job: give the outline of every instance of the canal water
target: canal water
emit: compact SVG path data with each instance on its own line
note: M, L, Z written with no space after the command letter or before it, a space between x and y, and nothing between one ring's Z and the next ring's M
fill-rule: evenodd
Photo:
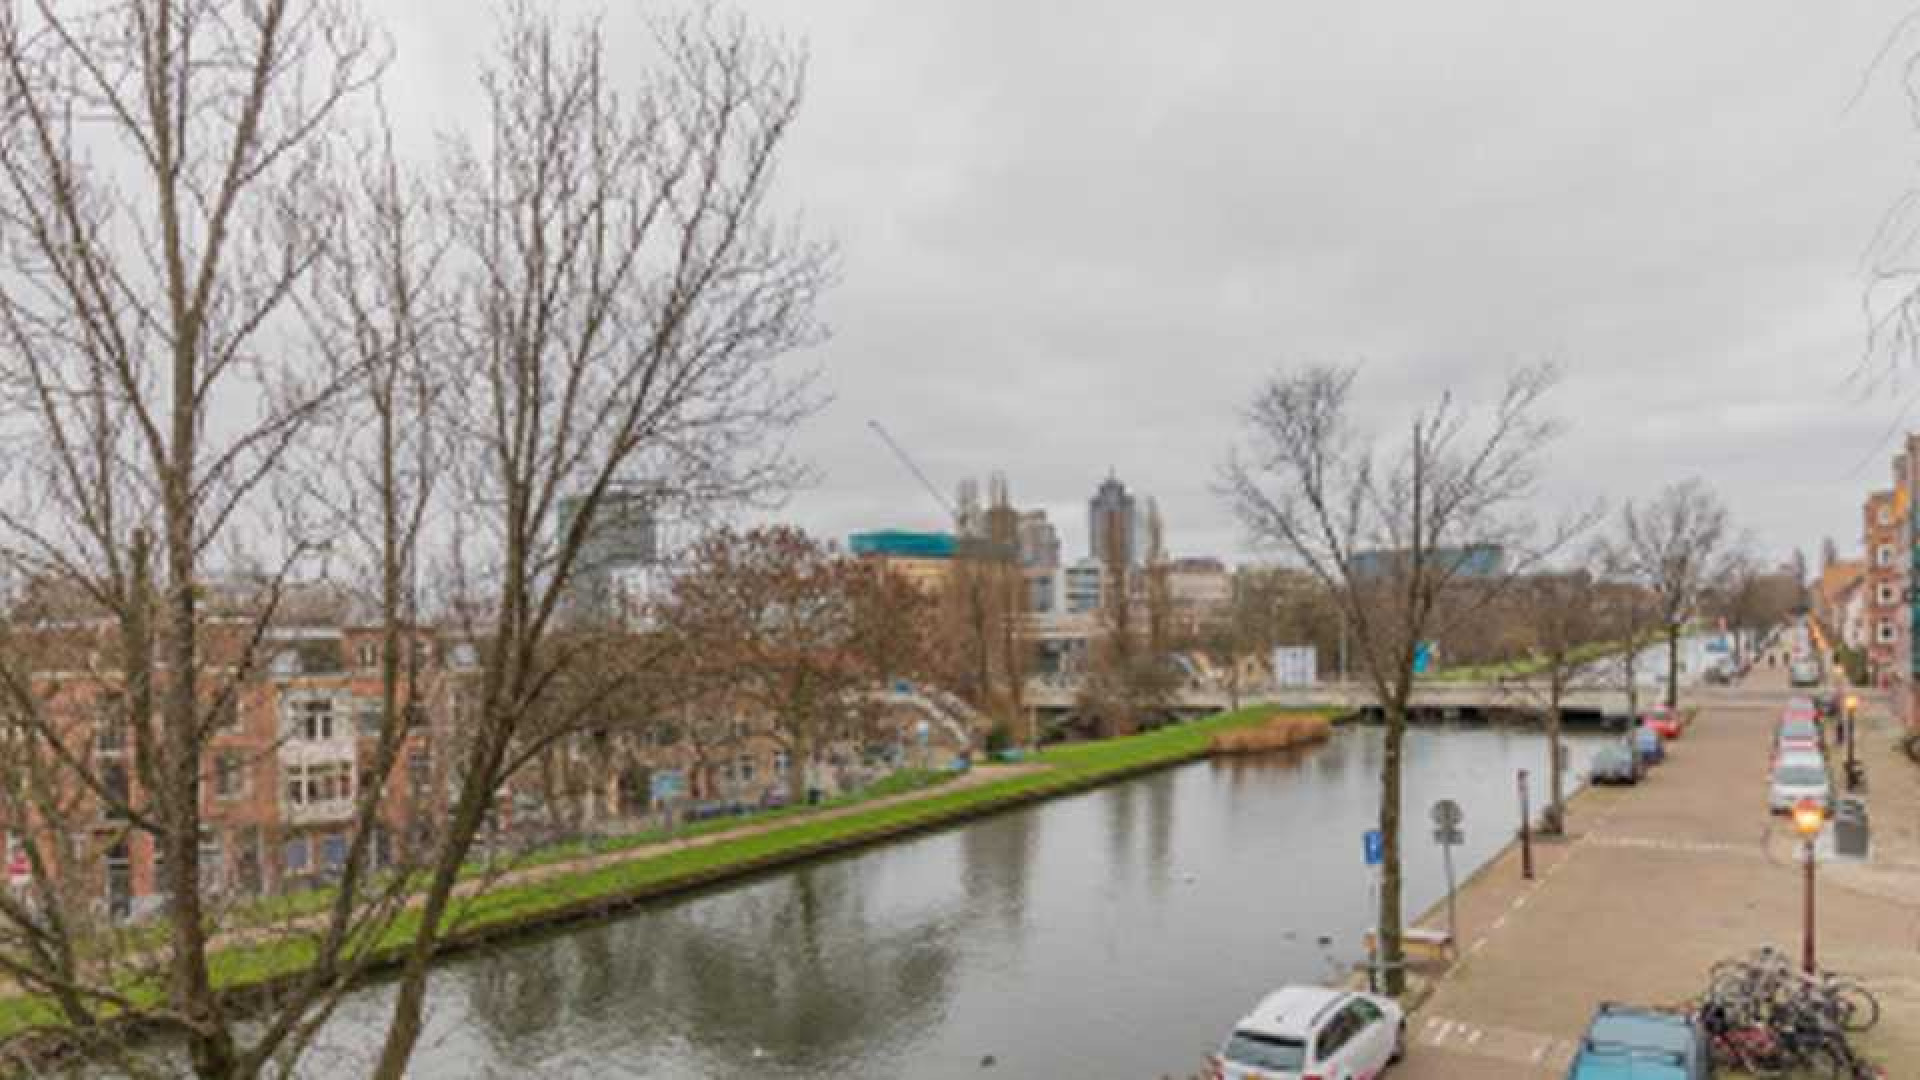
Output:
M1093 1077L1141 1080L1192 1073L1231 1022L1273 985L1322 979L1359 956L1372 902L1362 837L1376 815L1380 730L1346 729L1321 748L1262 759L1195 763L914 839L789 870L580 927L449 960L433 977L428 1024L412 1074L422 1077L874 1078ZM1407 750L1408 917L1415 916L1443 894L1442 863L1426 819L1432 801L1450 796L1465 808L1465 843L1455 862L1463 878L1512 837L1518 821L1516 769L1544 777L1544 739L1519 731L1422 729L1409 732ZM361 1076L377 1044L391 991L376 985L348 1002L319 1039L307 1076ZM1570 774L1582 777L1599 738L1570 738Z

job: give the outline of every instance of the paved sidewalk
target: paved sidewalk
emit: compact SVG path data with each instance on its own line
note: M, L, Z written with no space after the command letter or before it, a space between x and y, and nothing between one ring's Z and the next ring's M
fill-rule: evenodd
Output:
M1410 1022L1411 1048L1396 1080L1531 1080L1562 1076L1597 1003L1674 1004L1698 994L1713 961L1770 943L1799 954L1801 870L1790 858L1789 826L1766 813L1767 765L1771 730L1788 692L1778 673L1764 671L1721 705L1707 695L1700 717L1640 787L1585 790L1571 805L1567 839L1536 846L1536 880L1521 881L1518 850L1509 850L1465 889L1458 900L1462 956ZM1877 856L1869 867L1824 863L1818 900L1820 963L1864 977L1884 1002L1886 1016L1864 1046L1884 1063L1906 1062L1888 1075L1920 1078L1920 838L1914 828L1920 805L1920 770L1892 756L1891 727L1863 725L1860 749L1869 762Z

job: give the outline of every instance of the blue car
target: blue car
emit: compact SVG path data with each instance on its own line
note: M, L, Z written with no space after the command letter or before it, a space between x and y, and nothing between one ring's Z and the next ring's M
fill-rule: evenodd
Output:
M1705 1034L1689 1016L1610 1003L1599 1006L1565 1080L1708 1080L1713 1075Z
M1658 733L1651 728L1643 726L1637 729L1634 734L1634 742L1635 748L1642 762L1649 765L1661 763L1664 759L1664 742Z

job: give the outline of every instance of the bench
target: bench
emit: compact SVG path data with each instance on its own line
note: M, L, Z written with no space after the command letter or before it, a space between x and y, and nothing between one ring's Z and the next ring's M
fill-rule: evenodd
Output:
M1402 948L1408 961L1434 963L1446 961L1454 953L1452 937L1446 930L1414 926L1408 926L1402 930ZM1369 954L1373 954L1377 947L1376 934L1373 930L1368 930L1364 938L1365 947Z

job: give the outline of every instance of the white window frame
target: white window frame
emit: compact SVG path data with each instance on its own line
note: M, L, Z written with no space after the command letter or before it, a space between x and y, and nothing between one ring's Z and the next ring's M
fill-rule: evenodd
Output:
M1898 640L1893 620L1883 619L1876 624L1876 642L1880 644L1890 644Z
M1876 508L1876 519L1878 524L1882 526L1887 526L1892 524L1892 508L1889 504L1883 503Z
M240 753L224 752L215 756L213 784L215 798L224 802L246 797L250 788L250 770L245 759ZM235 778L232 790L224 790L224 781L229 777ZM232 767L227 767L230 762Z
M292 702L290 708L293 714L290 725L292 737L313 741L331 741L336 735L340 718L333 699L325 696L299 698Z
M1894 563L1894 550L1892 544L1881 544L1875 549L1876 566L1883 568L1893 567Z
M1898 600L1897 590L1892 583L1883 582L1876 585L1876 602L1878 606L1887 607L1895 605Z

